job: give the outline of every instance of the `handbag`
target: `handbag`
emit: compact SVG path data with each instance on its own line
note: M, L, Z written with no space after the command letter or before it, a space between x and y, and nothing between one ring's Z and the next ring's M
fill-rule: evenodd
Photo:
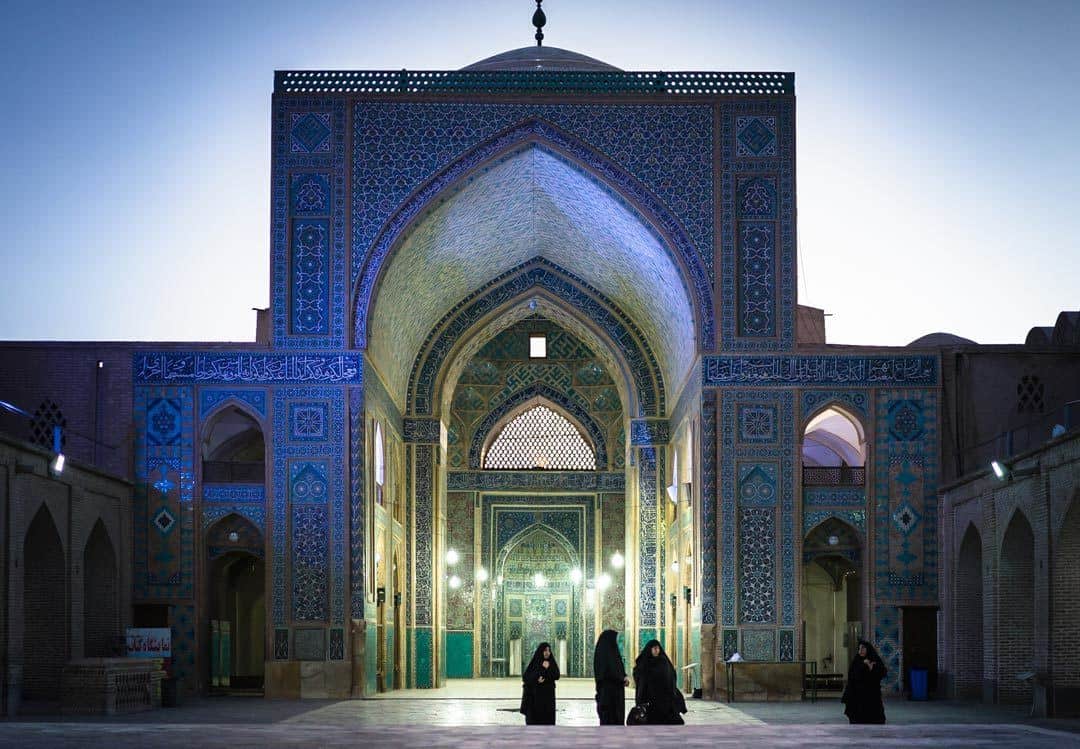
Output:
M647 716L648 703L633 706L629 712L626 719L626 726L645 725L648 723L648 714Z

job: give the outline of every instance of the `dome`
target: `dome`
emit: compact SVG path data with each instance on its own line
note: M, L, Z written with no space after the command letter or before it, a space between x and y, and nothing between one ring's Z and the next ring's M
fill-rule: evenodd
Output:
M530 46L507 51L484 59L464 67L462 71L474 72L495 71L572 71L595 72L621 72L619 68L579 53L555 47L543 46Z
M937 332L922 336L908 344L908 347L924 348L939 347L945 347L971 345L977 345L975 341L954 334L942 332Z

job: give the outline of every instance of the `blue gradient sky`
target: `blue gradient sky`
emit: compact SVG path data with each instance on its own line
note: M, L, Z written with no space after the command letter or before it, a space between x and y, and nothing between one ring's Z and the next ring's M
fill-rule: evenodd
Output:
M827 309L829 342L900 345L930 331L946 330L986 343L1021 342L1032 325L1051 325L1061 309L1080 309L1080 44L1080 2L674 2L547 0L547 43L589 54L625 69L795 71L798 102L799 301ZM0 246L4 283L0 299L0 339L244 341L254 338L254 307L268 305L270 101L274 69L345 69L454 68L532 41L529 0L356 2L62 3L16 1L5 6L4 99L0 144L4 175L0 187L7 239Z

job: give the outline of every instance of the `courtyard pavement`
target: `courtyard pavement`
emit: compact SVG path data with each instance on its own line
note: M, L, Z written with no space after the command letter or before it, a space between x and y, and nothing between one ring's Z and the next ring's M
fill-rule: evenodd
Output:
M967 703L887 701L888 726L848 726L836 698L796 703L721 703L689 699L685 727L597 727L593 701L586 696L588 684L566 679L560 688L556 727L524 727L517 708L516 682L506 681L353 701L270 701L255 697L219 697L185 701L180 707L117 717L28 716L0 722L0 747L99 747L105 749L295 747L334 749L341 747L426 747L432 749L487 749L515 744L555 744L561 749L592 746L633 747L891 747L987 747L1048 748L1080 747L1080 721L1028 719L1025 708L1005 709Z

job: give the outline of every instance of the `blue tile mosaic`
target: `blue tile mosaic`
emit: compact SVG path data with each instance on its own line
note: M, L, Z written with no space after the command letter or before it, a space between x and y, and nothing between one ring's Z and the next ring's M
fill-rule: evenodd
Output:
M776 283L775 224L771 222L756 222L744 221L739 224L738 234L739 320L738 333L744 337L771 337L776 335Z
M311 403L288 403L290 428L289 435L291 441L298 442L325 442L331 437L328 432L329 424L329 404L324 402L315 402Z
M630 446L666 445L670 440L670 426L667 419L631 419L630 430Z
M266 418L266 391L261 389L221 389L204 387L199 389L200 419L204 421L215 411L224 404L231 402L243 407L248 407L261 417Z
M571 472L547 471L449 471L447 481L447 490L495 491L589 491L622 492L625 488L625 471L591 471Z
M776 117L736 117L737 142L736 155L740 157L756 157L775 156L777 151L776 146Z
M770 444L778 441L776 408L772 406L750 405L739 404L737 408L737 417L739 425L739 442L753 444Z
M803 421L807 421L819 411L833 404L838 405L858 417L866 417L868 413L869 393L864 390L805 390L801 392L802 415Z
M291 311L290 318L290 333L297 335L325 335L329 334L330 314L330 222L326 219L305 219L294 221L292 225L291 242L291 285L289 298Z
M357 105L354 113L353 216L353 266L357 298L355 344L366 346L366 320L375 278L394 244L415 218L448 187L491 158L524 142L541 143L600 178L600 184L619 200L624 196L648 216L645 226L657 226L663 244L674 249L687 272L700 319L702 347L710 350L714 339L711 289L712 233L712 107L697 105L569 105L366 102ZM635 142L650 143L648 150L631 146Z

